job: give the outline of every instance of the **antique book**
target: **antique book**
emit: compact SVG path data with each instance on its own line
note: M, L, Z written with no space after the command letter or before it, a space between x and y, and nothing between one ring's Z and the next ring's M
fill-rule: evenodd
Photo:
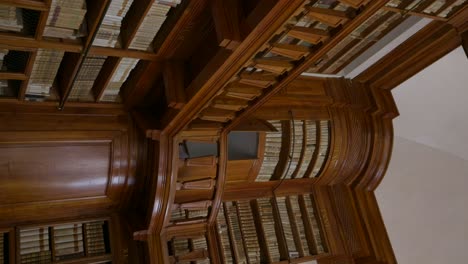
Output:
M317 249L317 253L320 254L326 253L324 245L325 241L322 241L323 234L323 230L321 229L321 225L320 220L318 217L319 213L315 211L314 201L312 199L311 195L303 195L308 214L312 227L313 235Z
M218 234L219 234L220 241L222 248L222 254L224 258L225 263L234 263L233 254L231 248L235 246L233 245L231 246L228 224L225 217L224 206L221 206L218 212L217 221L216 220Z
M290 163L282 178L291 179L298 164L301 154L302 150L303 136L303 132L302 121L298 120L294 120L289 122L291 129L290 137L291 147L289 155L289 161Z
M237 212L237 205L232 202L225 202L225 209L227 213L228 218L226 220L232 228L232 240L236 247L237 251L235 252L237 261L237 263L243 264L247 264L247 257L245 249L244 240L240 227L240 217Z
M303 250L304 256L309 256L310 254L309 245L306 237L306 233L304 224L301 211L299 205L298 196L290 196L285 199L288 199L290 203L292 215L290 213L290 215L294 220L299 236L299 240L301 243Z
M299 257L298 251L297 251L293 233L292 228L291 222L289 216L286 203L286 197L277 197L276 199L283 229L283 232L285 236L287 246L289 253L290 258L295 258Z
M329 122L327 121L320 121L320 142L318 156L317 161L314 166L311 177L315 177L318 176L321 170L325 163L326 159L329 149L329 140L330 142L329 133Z
M121 26L122 21L125 16L130 8L134 0L112 0L100 26L95 39L92 45L107 47L115 47L118 43Z
M98 221L96 222L86 223L85 225L86 239L86 243L88 254L88 255L92 256L101 255L106 253L106 249L104 233L104 224L106 224L102 221Z
M275 223L273 214L272 205L269 198L261 198L257 200L258 202L262 225L264 230L266 241L268 248L268 252L272 262L276 262L280 261L280 257L279 246L277 236L275 229Z
M208 250L208 247L207 242L205 237L196 237L198 238L193 238L191 242L193 243L193 250L204 249ZM196 261L197 264L210 264L210 262L209 258L207 258L205 259Z
M248 259L251 264L257 263L261 263L261 256L257 233L254 221L254 217L251 210L249 201L238 201L237 204L239 215L241 228L243 235L243 240L246 246Z
M83 229L83 224L77 223L79 224L66 224L53 227L54 233L54 244L55 254L56 260L66 260L72 258L80 257L84 257L84 252Z
M49 231L47 227L42 228L20 229L19 232L19 254L21 263L50 263L51 259L51 254L49 242Z
M82 26L84 21L85 16L87 11L86 6L85 0L52 0L50 8L49 14L43 34L44 36L68 39L74 39L84 35L83 31L85 27Z
M131 49L143 50L147 50L151 47L149 47L157 33L164 22L167 14L170 9L170 5L163 5L156 1L155 1L146 15L136 33L133 39L130 44Z
M22 9L10 6L2 5L0 5L0 31L20 32L23 28Z
M91 90L98 75L107 57L103 56L90 56L85 58L82 67L72 88L69 97L70 100L87 101L93 101L94 99Z
M26 92L26 97L31 95L35 96L48 97L50 94L50 90L53 85L55 79L63 57L64 53L63 51L53 50L38 49L36 57L33 66L28 85Z
M139 59L127 58L123 58L120 62L111 79L111 80L105 89L101 101L107 101L114 102L118 100L120 89L123 84L126 80L130 73L138 63Z
M305 124L306 133L305 137L306 137L305 147L303 161L300 167L297 175L296 178L306 178L310 177L310 175L306 175L308 169L311 162L312 162L313 154L316 148L316 132L317 128L316 126L316 122L311 120L306 120L302 122L306 123Z
M279 156L281 148L282 128L280 120L269 120L270 123L275 127L278 132L266 132L265 151L261 169L256 179L257 182L265 181L269 181L277 165L279 160Z

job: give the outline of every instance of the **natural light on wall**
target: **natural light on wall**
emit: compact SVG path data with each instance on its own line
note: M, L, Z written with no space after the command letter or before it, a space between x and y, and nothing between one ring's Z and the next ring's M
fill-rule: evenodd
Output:
M468 214L466 208L468 197L466 190L468 183L468 123L466 98L468 98L468 60L461 46L393 90L394 97L401 115L394 120L394 131L395 137L392 158L387 173L376 193L385 224L399 264L427 263L466 263L468 240Z

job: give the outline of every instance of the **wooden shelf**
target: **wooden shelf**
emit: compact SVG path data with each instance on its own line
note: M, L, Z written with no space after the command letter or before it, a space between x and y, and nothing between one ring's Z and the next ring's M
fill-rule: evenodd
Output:
M224 249L223 256L229 256L235 263L248 262L277 263L298 263L323 258L329 256L320 216L315 206L315 202L311 193L301 195L291 195L284 197L270 197L223 203L222 215L218 215L218 240L220 249Z
M23 73L7 72L0 72L0 79L5 80L23 80L21 81L27 80L27 75Z
M93 37L97 31L104 16L110 0L86 1L87 11L84 20L86 23L88 31L86 36L77 40L53 38L43 36L49 15L51 0L38 1L28 0L12 1L4 0L2 4L25 9L31 10L37 14L37 22L33 33L28 36L21 33L14 33L0 32L0 48L15 49L21 51L34 52L38 49L50 49L64 51L66 54L57 75L57 79L58 101L61 108L67 103L69 94L80 68L80 65L87 56L104 56L114 58L113 61L109 59L93 88L93 92L95 101L99 102L102 97L105 88L112 76L107 76L108 73L113 73L119 62L122 58L131 58L149 61L160 61L160 56L152 52L133 50L128 49L130 42L135 35L139 25L141 24L146 14L155 1L135 1L132 5L127 15L124 19L122 26L121 35L123 43L123 48L115 48L92 46ZM4 79L19 79L24 81L18 95L18 100L24 100L26 91L28 86L28 79L35 61L34 56L30 56L23 75L2 73ZM105 74L107 78L102 79ZM126 30L126 28L131 28L131 30Z

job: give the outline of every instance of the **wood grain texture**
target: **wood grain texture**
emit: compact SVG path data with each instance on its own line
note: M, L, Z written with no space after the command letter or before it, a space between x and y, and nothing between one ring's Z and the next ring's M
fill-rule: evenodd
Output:
M4 176L0 181L2 187L0 199L3 205L12 205L16 203L25 203L80 198L105 196L107 184L109 180L110 158L110 144L103 143L71 146L67 144L34 144L24 142L16 144L1 144L0 159L1 163L0 174Z

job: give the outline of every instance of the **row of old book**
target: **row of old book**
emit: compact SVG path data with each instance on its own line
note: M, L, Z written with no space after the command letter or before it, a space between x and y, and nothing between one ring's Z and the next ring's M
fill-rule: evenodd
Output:
M205 236L197 236L199 237L187 238L175 238L169 242L170 248L174 256L180 257L190 253L190 252L200 250L208 250L208 244ZM203 264L207 264L211 263L209 257L204 259L199 259L195 261L191 261L190 263Z
M270 181L273 177L277 166L280 161L280 154L282 149L284 128L290 133L289 138L290 149L288 155L282 156L288 158L288 165L281 175L275 175L276 179L307 178L319 176L318 175L325 162L328 153L329 141L329 132L328 121L298 120L269 120L269 122L277 131L266 132L264 156L262 165L258 175L255 181ZM313 158L315 152L317 152L317 159ZM317 144L317 139L320 142ZM303 162L299 163L300 159Z
M71 0L53 0L44 32L44 36L63 38L76 38L84 35L82 28L86 28L83 24L86 11L86 1L82 0L77 1ZM46 101L54 94L52 89L64 55L63 51L38 49L36 57L26 90L26 99L32 101ZM131 49L147 50L160 27L164 21L167 13L171 6L175 6L181 2L177 0L173 1L155 1L148 12L130 44ZM112 47L120 46L118 39L121 23L134 1L117 0L111 2L94 42L93 45ZM84 59L83 64L69 95L69 99L73 101L83 101L90 102L95 100L92 89L107 58L100 56L90 56ZM96 100L107 102L119 102L119 92L123 84L139 60L131 58L122 58L120 62L110 79L101 97Z
M206 237L200 236L201 237L185 238L176 238L171 241L170 255L178 257L183 256L193 251L203 249L207 250L208 248ZM207 217L209 212L208 209L191 210L179 209L172 210L171 221L178 221L186 219L191 219L199 217ZM191 263L204 264L209 264L211 259L207 258L205 259L201 259L196 261L192 261Z
M87 223L85 226L81 223L59 225L52 227L53 232L47 227L43 227L24 229L19 229L20 263L52 263L52 246L54 250L55 261L61 261L81 258L85 256L84 248L86 247L89 256L106 255L106 248L104 236L104 232L105 226L103 221L95 222ZM49 237L53 234L53 240ZM85 231L86 236L83 235Z
M89 256L93 256L102 255L106 253L106 248L104 232L105 228L105 222L101 221L96 222L88 223L87 223L85 227L86 237L86 242L88 254Z
M20 254L21 263L40 263L48 258L50 261L51 253L49 243L49 228L33 228L31 229L20 229L19 240L20 251L19 256Z
M292 120L287 123L291 127L290 140L290 144L289 163L288 167L281 178L290 179L292 178L297 168L302 152L304 136L303 133L303 122L305 121L299 120ZM307 149L315 148L307 145L304 147ZM309 130L315 130L315 126L310 128L306 128ZM296 178L300 178L304 175L297 175ZM303 162L304 164L309 162Z
M92 45L107 47L116 47L117 44L119 44L119 37L123 18L124 18L133 2L133 0L113 0L110 4L108 9L100 26L94 41Z
M52 0L46 25L44 29L43 36L67 39L74 39L88 35L87 34L87 27L86 22L84 19L87 12L86 0Z
M282 133L282 129L281 120L269 120L269 123L274 126L277 132L266 132L264 156L261 168L257 177L255 181L268 181L270 180L279 161L279 156L281 149Z
M286 197L277 197L275 201L271 198L262 198L251 201L224 202L219 212L217 219L217 227L222 254L225 263L275 263L286 260L316 255L326 254L326 247L323 240L323 235L318 214L315 210L313 198L309 195L294 195ZM280 244L287 245L287 256L280 254ZM302 199L305 205L305 211L300 208L299 199ZM275 217L274 209L275 203L280 216ZM312 234L307 233L306 225L311 226ZM284 243L279 243L282 239Z
M110 102L115 102L119 100L119 95L120 89L124 83L127 79L130 73L134 68L137 64L139 60L132 58L123 58L120 62L115 71L109 83L105 89L101 101Z
M87 10L87 5L85 0L52 0L45 27L44 26L43 36L65 39L75 39L86 36L88 27L86 18ZM147 50L159 29L162 25L170 8L180 4L180 0L162 0L160 1L155 1L145 15L142 23L138 29L135 36L130 44L130 49ZM126 15L134 0L111 0L109 7L103 19L96 36L93 45L108 47L120 47L119 38L122 20ZM17 32L22 32L24 27L32 25L34 31L39 19L38 13L28 10L6 5L0 5L0 31ZM33 36L35 32L30 32Z
M53 227L54 233L54 242L55 256L56 260L64 260L82 257L85 255L84 251L83 228L83 224L79 223L74 224L67 224ZM87 245L88 249L89 251L89 245ZM86 238L89 239L89 237Z
M0 5L0 31L17 32L18 32L22 31L23 27L23 25L22 10L15 7L3 5Z
M39 49L37 53L29 80L26 92L26 98L29 100L41 101L45 100L51 96L51 92L64 55L64 51ZM94 101L94 97L92 93L92 89L97 78L107 58L104 56L88 56L84 61L69 95L69 100L80 101ZM131 58L123 58L120 62L113 74L110 81L105 88L101 101L105 101L114 102L118 101L119 93L121 87L139 60Z

